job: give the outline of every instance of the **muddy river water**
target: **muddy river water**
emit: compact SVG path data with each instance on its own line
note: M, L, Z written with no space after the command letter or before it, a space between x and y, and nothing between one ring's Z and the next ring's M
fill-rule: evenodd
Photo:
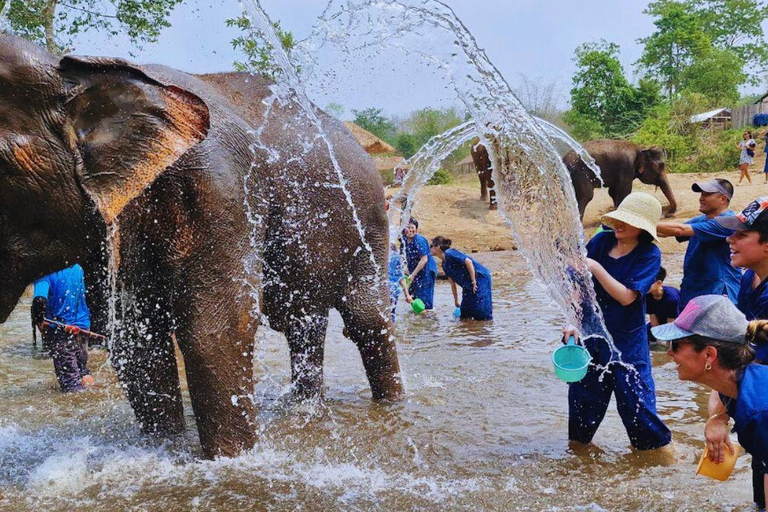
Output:
M155 511L198 510L686 510L751 510L749 456L742 455L730 480L720 483L694 474L703 446L703 422L707 389L677 380L674 366L662 350L652 353L660 413L673 432L677 456L632 451L613 403L591 447L571 447L567 441L567 387L553 376L550 359L563 320L514 252L479 255L494 270L494 322L466 323L454 321L450 286L444 281L436 286L436 313L415 317L401 304L396 336L408 397L399 404L373 404L357 351L342 335L340 317L334 312L328 334L325 367L326 394L322 401L293 405L282 400L291 376L284 337L262 328L257 361L260 441L253 450L235 459L201 460L190 406L187 401L188 435L172 443L156 443L141 435L102 350L92 351L92 366L99 384L94 390L66 396L56 390L51 360L40 357L32 348L28 299L22 302L0 332L0 510L138 510ZM673 255L672 267L680 265L680 255Z

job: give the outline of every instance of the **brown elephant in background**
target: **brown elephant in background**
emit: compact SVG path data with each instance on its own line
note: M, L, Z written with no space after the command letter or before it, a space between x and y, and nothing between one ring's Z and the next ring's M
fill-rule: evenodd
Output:
M349 337L356 344L374 398L396 400L403 394L396 348L392 337L387 286L388 228L382 182L369 157L342 124L316 110L334 151L347 191L343 190L327 149L295 104L265 101L272 93L269 80L239 72L195 76L162 66L140 66L115 58L57 57L22 39L0 33L0 322L6 322L29 282L80 261L104 287L106 245L113 247L116 331L110 345L111 360L143 432L164 436L178 435L186 431L173 333L183 355L189 392L204 456L233 455L253 446L256 439L253 366L255 334L263 312L272 328L287 335L294 388L298 396L317 395L322 387L324 346L329 309L339 310Z
M480 182L481 194L481 200L489 199L489 210L497 210L498 206L496 198L495 184L492 175L492 163L489 155L485 147L479 143L479 138L476 138L471 141L471 146L470 150L473 162Z
M622 140L603 139L587 142L582 146L591 155L600 168L603 184L586 165L575 151L570 151L563 156L563 162L569 171L582 221L587 204L594 198L594 188L607 187L615 208L619 205L624 198L631 193L633 180L638 179L643 183L658 186L669 202L666 217L672 217L677 208L676 200L667 176L663 153L658 147L642 148L633 142Z

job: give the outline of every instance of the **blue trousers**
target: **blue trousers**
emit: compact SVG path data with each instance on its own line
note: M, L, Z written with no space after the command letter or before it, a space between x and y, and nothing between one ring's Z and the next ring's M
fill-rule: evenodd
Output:
M61 389L64 392L78 391L82 390L82 377L91 373L87 367L87 361L88 357L85 342L78 336L73 336L58 330L50 330L45 334L50 337L52 345L54 368L57 379Z
M425 269L419 273L414 281L409 288L409 292L414 299L417 298L421 299L425 303L425 308L429 310L433 309L433 301L435 282L435 276Z
M671 432L659 417L656 410L655 385L651 376L650 359L646 360L629 361L635 366L634 370L616 363L610 363L610 371L603 374L602 383L600 379L601 371L596 370L594 365L590 365L589 370L583 380L570 384L569 391L569 439L587 444L591 441L604 417L612 395L616 396L617 408L633 447L640 450L656 449L666 445L671 441ZM607 364L609 349L606 342L602 340L598 343L586 343L595 363Z

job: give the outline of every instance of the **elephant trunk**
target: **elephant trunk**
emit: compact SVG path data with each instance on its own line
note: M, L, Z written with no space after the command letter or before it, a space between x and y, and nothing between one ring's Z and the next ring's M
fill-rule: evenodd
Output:
M676 200L669 182L665 172L660 178L658 185L664 195L667 199L669 203L669 208L666 214L666 217L671 217L675 213L677 209L677 205Z

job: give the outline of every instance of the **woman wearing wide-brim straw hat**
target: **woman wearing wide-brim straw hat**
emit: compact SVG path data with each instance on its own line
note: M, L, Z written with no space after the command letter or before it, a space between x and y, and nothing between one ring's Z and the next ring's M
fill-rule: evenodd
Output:
M589 269L592 273L596 293L607 327L617 349L621 351L621 362L632 365L634 370L612 360L610 348L606 340L591 338L583 342L593 358L593 363L603 366L610 365L610 372L599 371L592 364L583 380L569 385L569 440L590 443L605 414L612 394L616 396L617 407L633 447L642 450L661 448L671 442L671 433L656 412L655 386L651 373L651 365L645 318L645 297L654 281L661 264L661 253L653 242L656 238L656 225L662 213L661 205L653 196L643 193L633 193L626 197L616 210L603 216L602 222L612 227L612 231L606 231L596 234L587 245Z

